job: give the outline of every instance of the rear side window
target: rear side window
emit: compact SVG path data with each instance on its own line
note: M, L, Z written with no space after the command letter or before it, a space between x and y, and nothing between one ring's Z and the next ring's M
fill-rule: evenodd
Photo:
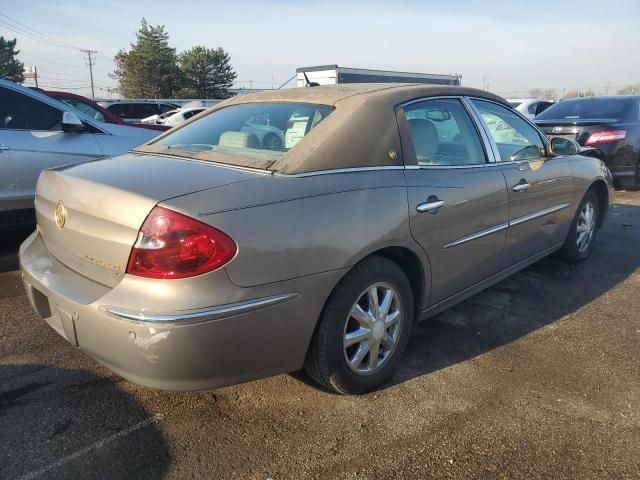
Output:
M165 113L176 109L176 107L175 105L165 104L161 104L159 105L158 106L159 110L161 113Z
M143 118L155 115L160 113L158 105L150 103L148 104L132 104L131 107L132 115L131 113L131 118Z
M0 129L51 131L61 131L61 126L62 112L50 106L43 102L18 92L4 88L0 88Z
M404 107L404 111L417 159L418 165L431 165L452 166L481 164L486 163L486 158L478 135L469 116L460 101L456 99L432 99L411 104Z
M131 116L130 105L128 104L112 104L107 107L108 110L118 116L122 118L126 118Z
M497 146L501 161L533 160L543 158L545 154L544 145L541 138L536 129L520 117L511 109L488 101L473 99L472 101L478 110L482 120Z
M612 119L617 120L626 118L629 112L633 111L633 105L634 101L632 99L605 97L600 98L585 98L560 101L537 116L535 120L558 119Z
M154 142L153 146L164 146L172 152L219 152L235 156L263 160L269 164L281 158L333 111L332 107L322 105L289 103L254 103L230 106L213 112L185 126L174 131ZM236 163L242 165L242 161Z

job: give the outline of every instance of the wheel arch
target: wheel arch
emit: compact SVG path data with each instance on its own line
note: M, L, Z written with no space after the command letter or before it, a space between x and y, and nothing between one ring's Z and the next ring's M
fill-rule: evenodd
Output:
M607 213L610 201L609 196L609 190L604 180L597 179L590 185L589 190L593 190L596 194L598 196L601 215L598 221L598 227L601 226Z

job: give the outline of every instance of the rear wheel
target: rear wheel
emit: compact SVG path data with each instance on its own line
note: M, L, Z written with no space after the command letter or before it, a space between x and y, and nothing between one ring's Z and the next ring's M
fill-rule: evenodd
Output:
M349 272L336 288L328 300L311 343L305 364L305 370L315 381L326 388L345 394L360 394L373 389L386 381L396 368L410 336L413 322L413 298L410 284L406 276L396 263L383 258L373 257L364 261Z
M581 202L579 207L575 215L564 245L562 249L562 255L569 263L575 263L586 259L591 253L598 229L600 216L600 205L598 195L592 190L588 190Z

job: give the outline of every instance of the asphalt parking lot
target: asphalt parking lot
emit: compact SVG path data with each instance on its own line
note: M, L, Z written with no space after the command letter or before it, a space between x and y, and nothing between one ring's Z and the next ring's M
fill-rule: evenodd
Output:
M640 192L619 193L591 258L574 268L551 258L542 261L418 327L399 373L381 390L359 397L344 397L317 390L302 374L286 375L212 391L180 393L155 391L127 383L71 346L31 312L17 270L16 249L24 232L0 238L0 478L237 478L241 479L360 478L595 478L640 479Z

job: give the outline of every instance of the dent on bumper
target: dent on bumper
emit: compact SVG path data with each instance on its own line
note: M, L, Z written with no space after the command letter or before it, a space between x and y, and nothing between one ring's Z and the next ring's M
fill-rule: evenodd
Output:
M291 281L243 290L244 301L227 303L206 309L189 310L178 304L172 312L155 312L114 305L106 301L117 297L114 290L127 287L126 282L111 289L94 283L66 267L49 255L41 239L34 233L21 247L20 264L27 291L36 291L46 299L52 316L46 320L55 328L61 321L60 311L70 314L66 321L80 349L121 376L136 383L156 388L172 390L191 390L217 387L296 370L302 367L309 342L324 302L343 271L329 272ZM66 328L55 329L72 342ZM43 311L34 304L35 311Z

